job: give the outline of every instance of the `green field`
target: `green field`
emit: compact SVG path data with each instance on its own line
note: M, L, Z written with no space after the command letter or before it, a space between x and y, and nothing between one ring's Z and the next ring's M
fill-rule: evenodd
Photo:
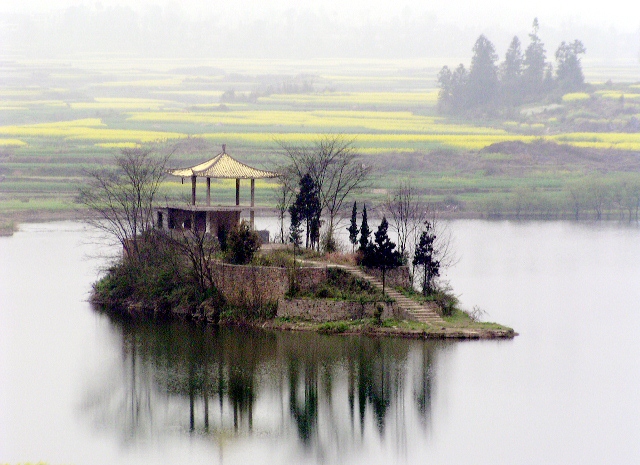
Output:
M223 142L231 155L258 167L273 168L281 159L279 142L304 145L332 132L346 135L368 163L377 168L371 191L361 194L375 205L401 180L409 179L423 200L436 204L449 215L562 217L574 215L576 208L585 216L601 214L588 197L589 186L603 186L606 191L605 215L630 214L623 198L640 179L640 84L615 81L634 72L628 69L586 69L586 74L606 83L590 85L584 92L568 94L557 101L515 110L507 117L479 122L444 118L436 113L437 93L434 80L439 66L413 61L384 61L362 60L349 63L326 60L306 62L227 60L209 68L190 63L157 61L137 62L94 60L78 66L54 62L4 61L0 66L0 216L75 211L73 199L85 168L107 165L118 149L149 144L176 151L171 164L182 167L216 154ZM168 197L186 199L190 189L171 179L165 186ZM213 182L214 196L232 199L233 185L225 182ZM259 205L273 205L271 183L266 183L257 190ZM581 206L575 199L576 185L584 188Z

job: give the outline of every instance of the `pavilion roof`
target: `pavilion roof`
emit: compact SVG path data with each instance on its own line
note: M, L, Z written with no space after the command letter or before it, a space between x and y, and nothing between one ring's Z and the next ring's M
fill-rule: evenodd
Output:
M223 146L223 152L209 160L191 167L179 169L168 170L169 174L182 177L190 177L194 176L199 177L217 178L238 179L248 179L271 178L279 176L278 173L270 171L257 169L238 161L226 153Z

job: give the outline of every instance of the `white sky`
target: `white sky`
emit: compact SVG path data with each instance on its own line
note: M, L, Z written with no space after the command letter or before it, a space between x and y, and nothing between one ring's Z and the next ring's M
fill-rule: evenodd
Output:
M603 30L613 27L619 32L633 32L640 29L640 0L610 0L605 2L570 0L539 0L526 2L509 0L447 0L436 2L425 0L223 0L92 0L0 0L0 12L48 11L81 4L93 7L99 4L103 6L127 5L135 9L144 9L150 5L169 6L189 16L208 16L211 12L226 13L233 17L255 17L292 8L322 10L330 15L337 15L356 19L368 16L372 18L422 14L426 13L434 15L438 20L463 25L487 27L500 26L506 29L529 29L533 17L538 17L542 26L561 27L579 23L596 26Z

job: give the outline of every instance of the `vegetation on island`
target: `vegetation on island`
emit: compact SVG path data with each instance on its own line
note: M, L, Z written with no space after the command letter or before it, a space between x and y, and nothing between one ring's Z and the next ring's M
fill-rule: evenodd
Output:
M360 247L356 253L345 254L335 251L340 246L335 239L319 241L322 222L320 192L309 173L322 171L313 163L326 162L324 157L309 157L308 169L294 185L299 186L290 196L292 203L288 207L291 216L289 241L293 247L281 248L273 253L261 252L258 234L244 221L227 234L224 241L195 228L164 230L153 225L153 205L170 155L155 153L147 149L123 149L115 159L114 167L92 171L85 186L80 189L79 199L97 215L89 221L114 240L124 253L112 262L101 279L94 286L92 300L104 308L124 314L142 314L167 317L205 318L213 322L270 321L275 317L274 301L238 307L230 305L218 286L215 264L219 262L255 266L266 265L287 267L290 277L289 297L356 301L361 302L387 302L391 300L385 293L385 275L387 271L409 262L408 247L401 253L387 235L390 224L384 216L375 234L375 240L370 240L365 205L361 225L358 229ZM297 269L308 260L357 265L381 269L383 288L378 289L365 279L360 279L339 268L328 270L327 280L302 292L296 285ZM435 234L427 221L423 233L430 231L433 239L431 248L426 251L418 247L414 259L418 268L431 259L436 269L441 265L436 257L443 251L435 247ZM438 295L451 295L443 288L436 285L437 273L430 273L428 282L423 283L423 297L441 305ZM350 163L357 164L355 157L346 164L341 157L324 165L323 180L331 179L336 164L341 164L340 173L349 172ZM404 217L404 228L415 232L421 217ZM450 318L457 310L453 296L447 301L455 305L442 305L442 314ZM370 323L384 328L381 308ZM351 188L358 188L368 177L362 176ZM307 238L304 251L300 251L303 236ZM409 211L421 211L414 205L409 205ZM393 224L397 230L400 219L395 217ZM394 201L389 199L388 208L393 211ZM324 233L332 238L335 232L329 231ZM331 199L331 193L325 194L324 199ZM354 204L353 214L357 217L357 209ZM367 322L360 329L368 328Z

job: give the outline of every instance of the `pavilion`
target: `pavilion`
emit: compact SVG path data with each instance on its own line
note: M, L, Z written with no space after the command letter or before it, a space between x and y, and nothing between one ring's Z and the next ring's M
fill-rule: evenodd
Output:
M242 211L250 210L250 226L254 230L255 204L255 179L272 178L279 176L276 172L257 169L240 162L230 156L226 152L226 145L222 144L222 152L209 160L191 167L178 169L172 169L167 172L174 176L191 179L192 192L190 205L173 205L160 208L156 208L156 223L159 228L168 229L191 229L199 231L205 231L219 237L230 230L240 222L240 215ZM236 180L235 206L211 205L211 178ZM240 179L250 179L250 206L240 206ZM202 205L197 203L196 198L197 177L206 178L206 203Z

